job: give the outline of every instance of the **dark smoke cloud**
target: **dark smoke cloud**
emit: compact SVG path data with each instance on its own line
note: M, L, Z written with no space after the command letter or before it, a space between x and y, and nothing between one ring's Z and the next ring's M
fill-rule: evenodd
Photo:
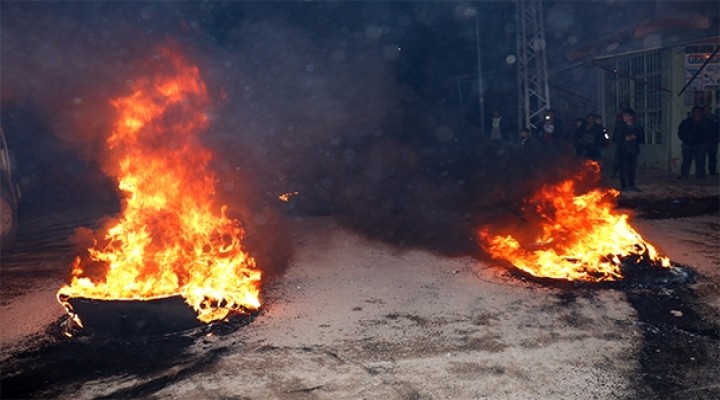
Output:
M333 171L337 168L342 154L348 157L347 144L363 142L376 135L391 106L397 101L391 74L386 63L382 47L370 47L361 42L349 41L351 34L326 37L313 36L303 29L270 15L259 20L246 22L225 33L224 40L235 45L213 47L201 57L207 79L223 98L212 111L212 131L208 141L215 150L221 196L231 204L240 206L241 219L248 229L248 245L269 256L267 265L278 265L277 259L287 259L290 255L288 234L276 212L281 206L278 196L284 192L300 191L312 197L311 203L328 202L334 192Z
M279 194L300 186L307 188L323 178L333 162L330 152L342 142L356 142L374 134L394 99L383 47L350 40L353 33L321 38L268 13L238 22L218 35L216 30L217 12L212 3L2 3L3 40L2 45L2 102L5 110L21 107L34 115L26 118L48 127L39 132L20 128L14 134L28 137L14 142L24 146L40 140L51 142L55 150L47 158L73 153L84 162L86 178L92 188L93 166L99 166L107 175L114 176L115 163L106 156L105 143L115 114L108 100L127 94L132 79L145 74L146 61L169 39L179 45L191 61L199 65L214 102L210 111L211 125L203 140L214 150L213 168L218 172L218 194L231 206L229 211L243 220L247 233L248 245L269 274L282 272L291 254L291 246L276 212ZM42 176L54 168L51 162L31 166ZM4 125L18 115L3 114ZM58 192L68 187L62 181L57 188Z
M501 146L491 143L481 143L475 146L445 145L422 143L411 145L385 141L372 143L361 151L362 161L347 170L344 183L338 192L337 211L343 224L371 237L406 248L419 247L450 256L470 255L481 258L485 257L478 244L478 230L482 227L518 226L525 223L521 210L524 201L543 185L557 182L584 167L572 157L567 156L569 149L562 145L531 149Z
M520 202L545 182L555 181L579 166L556 147L533 151L483 142L457 109L400 82L395 75L397 45L382 40L382 27L357 24L323 36L277 12L250 12L234 19L226 8L240 9L263 8L260 3L140 3L118 2L78 3L34 3L2 2L2 107L21 105L33 109L51 134L88 164L88 176L96 164L111 176L114 166L104 159L105 140L111 128L113 113L108 100L128 93L128 81L144 73L144 62L169 38L181 47L190 61L199 65L211 93L210 126L203 140L215 153L212 166L218 174L217 192L247 229L247 243L266 272L277 276L287 266L292 250L277 196L285 192L300 191L291 204L295 212L314 214L333 213L346 226L372 238L404 247L419 247L450 255L472 254L481 257L475 231L482 225L518 219ZM415 15L415 20L430 25L432 21ZM413 20L403 15L406 26Z
M2 2L2 89L3 125L15 148L26 201L47 203L46 212L57 206L48 204L59 197L66 197L69 188L78 187L73 192L76 201L93 205L98 197L121 196L110 181L96 178L103 173L112 177L116 167L114 159L108 156L105 140L110 134L115 115L109 100L128 94L133 79L146 75L145 66L169 39L184 51L189 59L194 60L211 53L213 44L192 20L183 15L188 12L172 4L152 4L115 2L107 3L36 3ZM290 252L271 252L257 244L258 263L270 272L281 271L287 263ZM253 223L254 219L245 225L253 243L264 243L259 237L267 236L264 227ZM81 229L71 240L79 245L87 246L88 232ZM57 175L55 171L66 167L70 159L78 172L72 175ZM254 204L241 203L243 207L230 207L237 214L249 214ZM277 239L281 248L288 248L281 234ZM206 57L202 60L210 64L216 60ZM103 221L100 225L109 226L113 221ZM36 156L38 148L42 149L40 158Z

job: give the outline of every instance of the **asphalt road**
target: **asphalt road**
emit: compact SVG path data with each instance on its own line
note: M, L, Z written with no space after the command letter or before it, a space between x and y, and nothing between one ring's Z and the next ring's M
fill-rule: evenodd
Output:
M643 234L690 273L692 281L638 281L611 287L556 284L532 280L464 258L448 258L418 250L399 251L381 243L368 241L339 227L331 217L288 217L298 251L286 276L265 284L264 306L259 314L175 334L128 336L87 335L80 332L70 339L63 334L65 317L53 294L67 278L75 254L72 238L77 226L96 227L103 217L118 211L113 196L52 200L32 199L21 208L22 223L17 245L1 256L2 371L0 377L1 398L69 397L240 398L324 399L525 398L626 398L705 399L720 398L720 362L720 259L718 253L718 214L716 210L689 216L673 214L678 199L647 196L624 200L623 206L639 215L636 224Z

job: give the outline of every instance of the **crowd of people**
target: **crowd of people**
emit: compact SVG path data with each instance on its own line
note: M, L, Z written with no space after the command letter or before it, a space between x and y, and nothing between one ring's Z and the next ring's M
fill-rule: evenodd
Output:
M688 179L691 166L694 162L695 170L695 177L698 179L704 179L706 170L706 160L707 162L707 173L712 176L717 176L717 163L718 143L720 140L720 129L717 116L713 114L709 106L697 106L692 109L691 114L688 118L682 121L678 129L678 135L682 143L682 158L681 173L678 179Z
M553 109L547 110L543 120L533 132L527 128L520 128L518 138L514 142L523 147L534 147L548 145L557 140L572 141L577 156L597 161L602 159L605 152L609 150L615 151L612 160L612 177L618 177L621 191L636 192L640 191L636 185L636 171L641 145L645 143L645 133L642 125L638 122L635 111L624 101L619 112L615 116L612 136L602 124L600 116L590 113L583 118L576 118L573 133L565 135L565 127ZM679 179L688 179L693 162L695 167L694 171L696 179L704 179L705 175L718 176L717 164L718 144L720 140L720 126L717 115L712 113L711 106L694 106L690 116L679 125L677 134L682 143L682 161ZM507 136L508 124L499 111L495 110L489 131L491 140L499 140Z

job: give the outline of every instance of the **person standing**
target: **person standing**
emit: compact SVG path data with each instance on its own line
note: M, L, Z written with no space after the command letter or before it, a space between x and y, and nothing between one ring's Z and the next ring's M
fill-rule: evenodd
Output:
M640 144L645 144L645 136L643 128L635 120L635 113L632 109L628 108L623 111L623 124L615 133L614 141L618 144L617 147L619 167L620 185L622 191L640 192L636 185L636 173L637 161L640 150Z
M688 179L691 163L695 162L695 175L697 179L704 179L705 167L705 159L708 149L708 144L711 134L711 125L710 121L703 117L701 106L696 106L692 109L690 117L682 121L678 128L678 136L682 142L682 157L681 174L678 179Z
M553 140L562 138L563 134L563 128L562 123L559 118L558 118L554 109L548 109L545 116L538 129L537 136L545 143L551 143Z
M499 110L495 109L492 114L492 118L490 130L490 140L503 140L504 135L508 134L507 121L505 121L501 114Z
M520 147L527 149L535 149L539 148L543 143L532 137L530 129L526 128L522 128L519 133L519 141L518 143Z
M620 157L619 159L620 152L619 148L621 143L616 142L614 138L619 137L619 132L625 124L623 120L623 110L630 108L628 102L624 101L620 103L620 111L615 115L613 133L613 138L612 143L614 146L614 152L612 173L612 177L616 177L619 176L620 166Z
M703 117L710 122L710 135L707 146L708 173L712 176L718 175L717 170L717 164L718 144L720 141L720 126L717 115L713 114L710 105L705 105L702 109Z
M601 155L601 151L605 144L604 137L604 129L601 125L597 123L597 117L595 114L589 113L586 118L583 125L578 128L575 134L575 139L577 154L578 156L585 157L592 160L598 161Z

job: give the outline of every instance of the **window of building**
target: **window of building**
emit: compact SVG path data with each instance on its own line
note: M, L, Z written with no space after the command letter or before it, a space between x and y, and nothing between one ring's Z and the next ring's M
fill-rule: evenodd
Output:
M627 102L635 111L639 121L644 127L646 132L646 145L661 145L666 143L667 131L667 114L662 112L664 96L668 95L667 90L663 88L666 77L663 69L661 53L657 51L616 59L611 65L610 70L605 73L606 106L608 110L619 110L621 102Z

